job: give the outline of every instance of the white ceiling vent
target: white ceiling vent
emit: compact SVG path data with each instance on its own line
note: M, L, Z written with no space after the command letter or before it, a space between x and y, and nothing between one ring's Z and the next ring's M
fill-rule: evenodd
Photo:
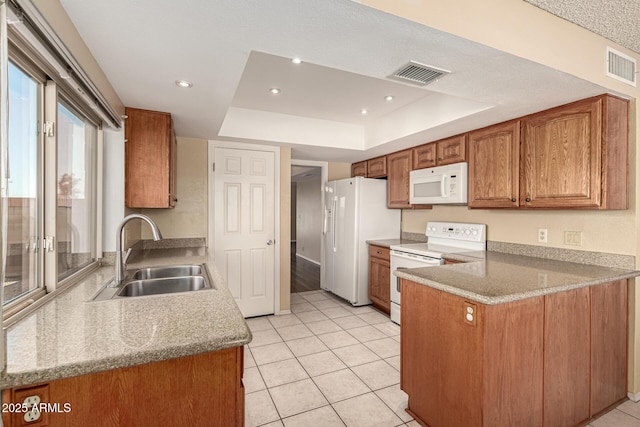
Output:
M633 58L611 48L607 47L606 54L607 52L607 76L611 77L636 87L636 60Z
M426 65L413 61L411 61L400 68L391 75L388 78L413 84L423 86L428 84L438 79L442 76L451 72Z

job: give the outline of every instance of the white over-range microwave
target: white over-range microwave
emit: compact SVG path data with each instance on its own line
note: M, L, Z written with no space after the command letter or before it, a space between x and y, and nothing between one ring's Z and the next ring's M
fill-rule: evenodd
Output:
M468 166L466 162L462 162L448 165L416 170L410 172L410 204L467 204Z

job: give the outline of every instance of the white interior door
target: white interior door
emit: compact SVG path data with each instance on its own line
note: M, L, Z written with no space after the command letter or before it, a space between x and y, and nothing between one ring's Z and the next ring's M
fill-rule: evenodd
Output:
M226 282L240 309L245 317L250 317L274 313L275 307L275 209L274 173L275 161L273 152L225 148L216 147L214 153L215 166L214 177L214 256L216 265Z

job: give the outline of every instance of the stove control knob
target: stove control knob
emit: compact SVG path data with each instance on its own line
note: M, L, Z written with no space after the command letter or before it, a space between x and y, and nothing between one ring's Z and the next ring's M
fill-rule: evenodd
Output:
M465 229L464 232L465 235L470 235L471 233L469 229Z
M478 234L478 232L475 228L474 230L473 228L472 233L474 236Z

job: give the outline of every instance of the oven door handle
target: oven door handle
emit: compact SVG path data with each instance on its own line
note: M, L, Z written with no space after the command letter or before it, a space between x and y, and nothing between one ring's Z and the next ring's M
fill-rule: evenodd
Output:
M396 284L397 292L399 293L401 292L400 285L400 278L396 276ZM407 269L407 267L398 267L397 270L403 270Z
M391 256L393 257L415 261L419 261L427 266L437 266L442 265L442 260L437 258L425 257L421 257L406 255L403 253L398 252L394 250L391 252ZM413 268L421 268L419 267L410 267ZM396 268L400 270L400 267ZM408 267L403 267L406 268Z

